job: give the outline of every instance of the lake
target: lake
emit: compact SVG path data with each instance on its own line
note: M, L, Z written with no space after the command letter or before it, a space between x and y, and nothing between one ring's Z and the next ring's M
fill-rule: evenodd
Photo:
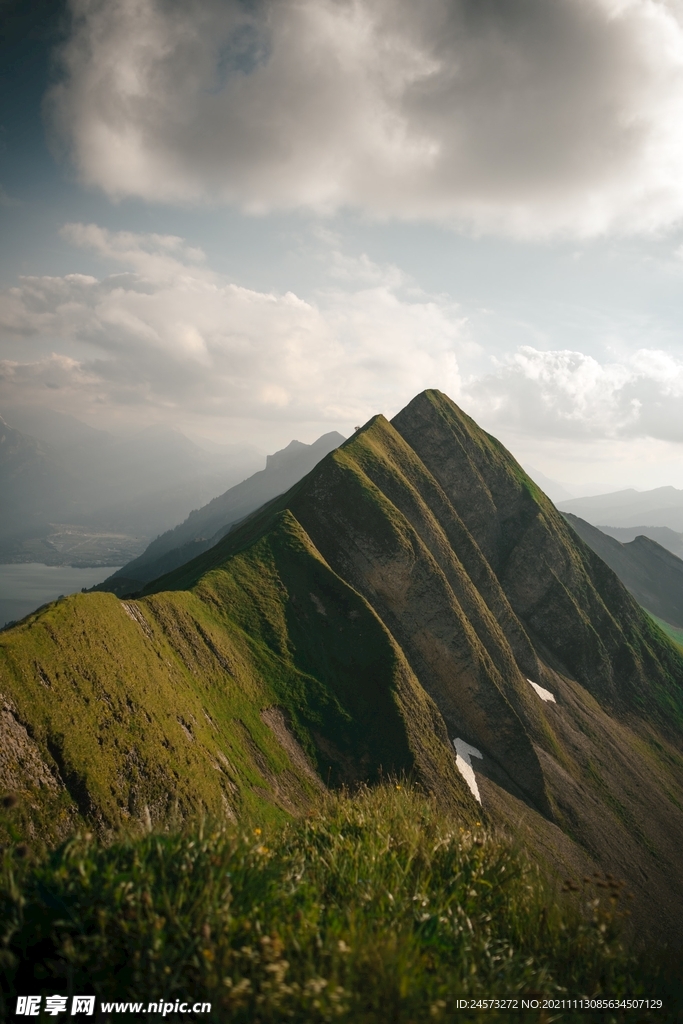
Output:
M60 596L78 592L83 588L89 588L101 582L116 571L118 567L78 568L67 566L49 566L39 563L14 563L12 564L0 564L0 627L11 620L19 620L42 605Z

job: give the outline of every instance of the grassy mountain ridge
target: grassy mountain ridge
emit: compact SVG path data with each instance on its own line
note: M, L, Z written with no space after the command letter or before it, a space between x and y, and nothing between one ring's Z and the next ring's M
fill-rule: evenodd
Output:
M14 707L47 771L72 794L76 813L98 820L70 780L81 780L106 830L149 813L159 822L173 810L168 794L178 794L180 814L223 806L237 816L262 807L270 817L298 811L315 799L320 785L377 781L388 772L406 773L467 822L475 816L516 833L541 861L578 871L597 866L627 878L636 889L635 913L644 924L657 906L657 927L677 932L683 900L683 656L635 602L612 572L576 535L507 451L439 392L424 392L391 422L378 415L288 491L251 515L209 550L150 585L138 600L121 602L111 595L83 595L56 605L0 636L0 690ZM482 806L470 792L451 741L457 740L477 749L472 764ZM90 738L79 742L71 735L80 715ZM30 796L40 810L41 775ZM125 712L125 692L136 710Z
M354 567L354 554L360 543L367 545L365 567L382 558L378 538L395 551L411 549L411 521L434 551L434 520L440 507L442 551L457 565L449 580L464 605L464 632L483 615L483 632L494 658L513 658L526 675L556 666L589 688L612 708L652 717L661 728L671 724L672 714L679 730L683 722L679 657L607 566L570 529L565 520L504 448L443 396L428 392L414 400L390 425L383 417L376 417L287 493L265 506L211 550L148 586L147 592L193 587L202 574L261 532L274 512L288 507L297 516L329 563L360 585L363 567ZM426 502L407 479L411 471L419 474L418 488L426 489ZM553 665L543 667L531 636ZM501 655L500 630L504 630L507 652ZM370 583L371 600L381 599L377 587ZM407 516L388 497L403 502ZM409 443L402 439L396 427L402 427ZM377 455L385 447L386 458Z
M397 420L411 444L380 416L374 419L290 492L256 514L205 555L155 584L152 588L184 587L267 528L268 518L281 507L291 508L329 564L368 599L401 645L422 685L436 702L452 735L461 735L486 755L478 770L493 785L488 802L510 819L529 803L600 858L609 848L622 865L642 863L644 873L651 871L641 818L655 830L651 798L665 820L670 812L657 796L639 793L648 774L655 788L671 793L675 808L680 785L681 665L679 654L628 594L612 571L575 537L562 517L502 447L465 419L456 422L459 448L441 434L439 403L448 401L429 394L418 398L420 416L445 450L432 449L403 413ZM523 675L538 682L565 702L562 714L536 698ZM666 769L654 753L662 730L668 735ZM680 861L673 834L666 834L667 859L673 867ZM429 501L420 500L406 483L411 471ZM462 465L448 465L455 447ZM446 528L438 528L436 509Z
M307 806L316 790L315 776L338 785L393 772L410 774L421 768L453 790L453 800L467 806L469 798L453 763L444 726L371 609L329 570L290 515L284 513L269 535L205 578L195 593L175 592L157 595L140 602L119 602L112 594L78 595L55 604L0 637L0 677L16 723L28 728L23 755L38 750L45 774L57 784L32 787L36 826L57 835L68 830L79 815L107 832L151 814L152 820L202 811L233 815L270 803L289 812ZM25 792L27 786L16 763L15 778L2 778L5 787ZM55 793L69 805L58 824L52 816ZM287 623L287 594L299 605L294 622ZM329 612L321 617L310 593L329 604ZM273 709L279 713L279 729L272 733Z

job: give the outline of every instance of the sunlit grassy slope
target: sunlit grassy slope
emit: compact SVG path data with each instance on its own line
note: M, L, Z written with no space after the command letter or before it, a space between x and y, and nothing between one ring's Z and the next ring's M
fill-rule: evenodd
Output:
M375 1024L462 1020L674 1020L672 994L626 950L619 936L619 918L628 902L622 881L605 876L569 880L567 896L549 886L524 856L480 827L463 828L422 795L391 783L347 797L326 798L320 811L284 827L212 828L171 835L153 835L104 847L78 836L48 859L26 864L6 855L0 893L1 968L8 1015L16 993L90 991L107 1000L200 1000L212 1003L212 1019L244 1024L292 1021ZM665 1011L629 1013L520 1013L523 999L644 996L665 998ZM458 1012L458 999L518 999L516 1012Z

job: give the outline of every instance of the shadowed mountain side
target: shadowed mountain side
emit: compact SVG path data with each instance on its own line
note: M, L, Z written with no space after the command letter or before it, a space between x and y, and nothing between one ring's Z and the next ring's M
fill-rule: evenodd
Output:
M659 544L645 536L639 536L629 543L621 543L583 520L569 513L564 514L571 526L582 539L618 576L638 602L650 612L672 625L683 627L683 561Z
M683 905L683 875L681 862L683 769L682 752L649 727L635 731L607 714L575 681L558 678L553 689L558 704L545 703L542 710L553 730L556 745L554 755L537 748L556 816L552 823L498 785L488 773L486 761L477 762L477 776L483 805L490 819L505 828L540 861L550 865L557 877L578 878L594 870L596 864L617 878L627 878L636 896L632 908L634 925L638 930L683 937L680 910Z
M675 651L639 607L614 574L573 532L560 514L504 447L440 392L428 391L416 397L392 422L434 476L478 544L538 653L562 672L576 679L608 708L649 717L665 729L673 718L677 732L683 727L681 664Z
M509 786L510 782L536 806L549 814L549 805L530 737L518 716L519 707L532 704L530 690L516 663L503 629L470 579L445 530L448 525L484 576L483 561L435 483L384 417L378 417L327 463L311 495L303 491L290 502L290 507L331 565L370 601L405 652L420 682L439 707L452 737L459 736L481 747ZM521 647L522 634L510 613L506 621ZM529 644L528 661L539 667Z
M334 431L322 436L309 446L294 440L286 448L267 457L267 467L234 486L201 508L192 512L183 523L157 537L140 556L128 563L96 588L123 596L138 592L144 585L184 564L215 545L231 526L275 496L284 492L308 472L326 455L344 441L343 436Z

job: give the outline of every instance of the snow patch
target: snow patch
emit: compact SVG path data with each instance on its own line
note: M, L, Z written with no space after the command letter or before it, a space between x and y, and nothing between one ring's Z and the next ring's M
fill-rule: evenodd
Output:
M460 738L457 738L452 741L456 751L456 765L476 800L481 804L481 799L471 761L472 756L483 758L482 752L470 745Z
M543 701L556 703L556 700L553 694L549 691L545 689L538 684L527 678L527 680Z

